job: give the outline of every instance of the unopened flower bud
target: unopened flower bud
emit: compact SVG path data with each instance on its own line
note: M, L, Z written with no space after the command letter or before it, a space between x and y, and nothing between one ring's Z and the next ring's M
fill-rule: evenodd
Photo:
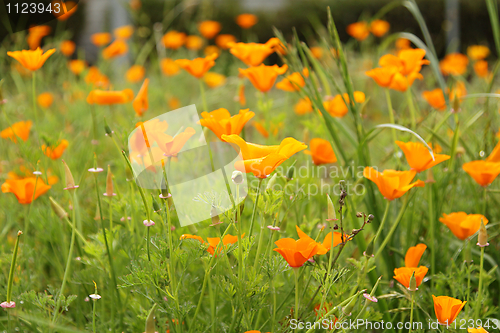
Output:
M343 308L343 311L344 315L349 316L354 308L354 307L356 304L358 296L356 296L358 295L354 296L352 300L348 303L346 307Z
M411 291L415 291L418 290L417 285L417 283L415 275L415 271L413 271L412 274L411 278L410 276L409 288L407 288Z
M152 203L154 212L159 213L157 212L161 211L161 208L158 203L155 199L153 195L151 195L152 199Z
M483 219L481 219L481 225L480 225L478 237L478 241L477 245L481 247L484 247L489 245L488 240L488 235L487 230L484 224Z
M114 191L112 176L113 176L110 169L110 167L108 164L108 169L106 183L106 191L104 194L105 196L112 197L116 195L113 191Z
M62 160L65 170L66 188L63 189L66 190L73 190L79 187L79 185L76 185L72 174L68 166L64 160Z
M266 191L271 190L272 190L276 182L276 180L278 175L279 174L275 173L268 182L267 184Z
M234 170L232 174L232 180L234 184L239 185L243 183L244 181L244 177L242 172L237 170Z
M373 238L372 238L367 246L366 250L362 253L368 258L374 257L373 253L375 237Z
M109 135L107 136L112 137L113 132L110 127L109 127L105 117L104 118L104 127L106 135Z
M49 197L50 204L52 209L56 215L57 216L62 219L63 218L68 216L68 214L55 200L51 197Z
M336 221L336 213L335 208L332 201L328 193L327 196L327 202L328 212L327 221Z

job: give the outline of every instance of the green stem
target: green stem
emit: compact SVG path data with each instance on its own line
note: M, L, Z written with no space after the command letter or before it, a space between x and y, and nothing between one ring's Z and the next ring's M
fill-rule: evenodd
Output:
M38 120L38 115L36 103L36 73L34 70L32 73L32 96L34 115L35 121L35 125L37 128L37 133L39 133L40 132Z
M200 88L200 91L202 99L203 107L204 111L208 112L208 109L206 99L205 88L202 79L198 79Z
M398 215L393 225L388 234L385 238L382 244L379 248L375 255L374 259L378 258L391 238L403 216L409 201L409 194L406 194L406 196L402 206Z
M383 217L376 234L374 238L374 243L380 235L383 229L384 229L385 223L386 222L389 210L390 202L392 201L388 200L387 201L387 202Z
M241 283L242 281L243 283L243 269L244 265L243 260L243 256L242 235L242 226L243 228L242 222L240 216L239 193L239 184L236 184L236 204L237 202L236 211L236 221L239 223L237 228L238 230L238 277Z
M263 217L261 225L259 239L258 243L257 250L254 263L254 267L259 267L257 266L262 250L262 246L265 230L265 225L264 227L265 222L265 218Z
M258 205L259 198L260 196L261 186L263 179L264 178L260 178L258 184L258 186L256 195L255 204L253 208L250 224L249 235L251 238L253 229L255 217Z
M386 98L388 110L389 112L389 116L391 124L396 125L395 122L394 111L392 105L391 96L390 98L390 93L389 89L384 89L385 91ZM396 131L393 127L392 130L392 134L394 147L394 151L395 153L398 151L398 147L396 143L397 139Z
M19 245L20 236L22 235L22 231L18 231L17 237L15 245L9 273L8 285L7 290L7 302L11 302L12 298L12 287L14 278L14 274L16 263Z
M413 102L412 94L411 92L411 88L408 88L406 92L407 101L409 108L411 119L411 129L414 131L416 127L416 121L415 108Z
M427 185L428 189L428 193L429 219L430 237L431 239L430 246L431 244L431 275L433 276L436 274L435 269L436 268L435 263L435 254L436 250L435 237L435 232L434 205L433 200L432 183L428 183ZM434 279L431 279L431 286L434 286Z
M414 297L415 291L411 291L411 303L410 320L410 324L409 333L411 333L412 329L413 319L413 315L414 301Z
M479 279L478 296L476 301L474 314L474 318L479 319L479 314L481 305L482 297L482 295L483 273L482 275L484 260L484 255L485 247L481 247L480 265L479 274Z
M294 274L295 278L295 305L294 318L298 320L299 306L299 267L293 267Z
M96 333L96 300L93 300L93 322L92 320L93 333Z

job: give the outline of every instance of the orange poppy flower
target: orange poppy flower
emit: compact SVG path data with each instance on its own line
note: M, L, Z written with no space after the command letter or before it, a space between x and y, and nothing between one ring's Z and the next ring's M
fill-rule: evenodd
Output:
M313 46L315 47L311 47L310 50L314 58L320 60L322 57L323 59L324 52L323 48L318 46Z
M30 50L34 50L40 47L41 42L42 38L50 34L51 30L51 27L46 25L38 25L32 27L28 29L29 34L28 32L27 40Z
M156 141L160 149L164 152L164 156L171 157L175 157L180 151L186 143L196 132L192 127L187 127L183 132L179 133L174 137L158 131L151 133L151 137Z
M270 132L273 136L277 136L279 131L283 126L283 122L280 122L276 124L272 123L268 126L269 130L270 131L267 130L264 122L260 122L254 121L252 125L265 139L269 138L270 134Z
M332 246L332 232L329 232L325 237L322 243L317 243L318 247L317 254L321 255L325 254L329 252ZM342 243L342 237L340 232L333 232L333 247L335 247ZM316 242L305 233L296 225L296 230L300 239L305 239L312 242ZM344 241L347 241L349 237L347 234L344 234Z
M240 110L237 115L231 116L228 110L223 108L221 108L210 112L202 112L201 115L203 119L200 120L200 124L205 127L209 128L219 139L223 141L222 136L223 134L228 135L234 134L239 135L245 125L249 120L255 116L255 113L246 109Z
M236 135L224 135L220 136L222 140L238 146L243 161L237 161L235 164L235 168L240 171L248 173L251 172L258 178L266 178L280 165L296 153L307 148L307 146L293 138L286 138L281 142L279 146L264 146L246 142L240 137Z
M148 109L149 107L148 98L147 93L148 95L148 88L149 80L150 79L146 78L143 83L139 91L132 104L137 116L141 117Z
M320 247L320 244L311 239L303 238L297 240L290 238L282 238L274 243L279 247L272 250L281 254L291 267L301 267L306 261L312 257L317 254Z
M451 53L447 55L441 60L439 64L441 71L444 75L462 75L466 72L468 63L469 63L469 59L465 55L458 53Z
M185 46L187 49L194 50L198 50L202 48L203 47L204 41L201 37L195 35L191 35L186 37Z
M76 44L73 41L67 40L63 41L62 41L60 45L60 49L61 53L66 56L70 56L74 53L76 48Z
M25 68L32 71L35 71L42 67L45 62L56 50L54 49L50 49L43 53L42 49L38 48L35 50L25 50L19 51L7 52L7 55L15 59Z
M343 93L343 99L340 94L329 100L323 102L323 105L326 111L327 111L334 117L341 117L345 116L348 112L348 108L344 100L349 104L350 99L347 93ZM365 100L365 93L358 91L354 91L354 98L356 103L363 103Z
M67 1L63 2L59 1L54 1L52 2L53 12L54 16L60 21L65 21L76 12L78 6L76 2L71 1ZM59 4L60 6L60 10L58 13L53 10L57 7L54 7L54 4Z
M308 97L305 97L305 98L298 99L300 100L294 105L294 112L298 115L303 115L309 113L311 113L313 110L312 103Z
M245 106L246 104L245 90L245 86L242 84L240 84L238 91L238 98L237 96L238 101L241 106Z
M203 81L206 83L209 88L215 88L220 86L224 84L226 80L226 76L223 75L218 73L212 72L207 72L203 77Z
M105 48L102 52L102 54L104 59L108 59L124 55L128 52L128 46L126 42L122 40L115 40L115 41Z
M411 183L416 174L416 170L404 171L399 171L387 169L381 173L371 167L364 167L363 176L376 184L379 190L386 200L393 200L402 196L413 187L424 187L425 183L421 180Z
M49 146L43 145L42 146L42 150L45 155L50 158L54 160L60 158L68 146L69 144L68 140L62 139L57 146L47 147Z
M107 76L101 73L99 69L97 67L93 66L91 67L90 67L88 72L85 78L85 82L89 84L93 84L94 86L99 87L106 88L109 84L109 80Z
M451 158L449 155L439 154L434 154L434 161L427 147L421 143L417 142L411 142L405 143L400 141L396 141L396 144L402 149L407 161L411 168L411 170L414 170L419 173L432 167Z
M446 104L444 94L442 90L443 89L437 88L436 89L429 91L425 91L422 93L422 97L426 100L428 104L437 109L441 111L445 110L446 108Z
M485 329L481 327L475 328L470 328L469 326L468 331L468 333L488 333Z
M244 13L245 14L241 14L236 17L236 23L243 29L248 29L255 25L258 21L258 17L257 16L252 14Z
M136 11L140 9L142 7L142 3L141 0L130 0L129 4L131 8L132 9Z
M143 132L142 128L139 130L134 131L129 140L130 152L130 157L135 160L139 163L143 163L142 162L141 158L136 159L136 157L145 157L149 158L148 153L148 148ZM150 140L149 135L156 132L163 133L168 129L168 123L155 118L145 123L139 121L135 126L136 128L144 126L144 129L147 134L149 142Z
M252 124L252 125L263 137L267 139L269 137L269 133L263 125L259 122L254 121Z
M305 153L312 156L313 163L316 165L335 163L337 159L330 142L326 140L319 138L314 138L309 142L310 151L305 151Z
M394 274L393 278L395 279L408 289L410 288L410 280L413 273L415 271L416 287L418 288L422 282L423 279L428 272L428 268L424 266L417 267L402 267L394 269Z
M222 49L227 49L231 46L228 45L231 43L236 43L236 37L230 34L220 34L222 35L218 35L215 40L216 45Z
M70 60L68 63L68 67L73 74L78 75L82 73L85 69L86 67L86 63L85 61L76 59L77 60Z
M181 103L179 99L175 97L170 97L168 100L168 105L171 110L172 110L176 109L180 107Z
M267 42L263 44L257 43L230 43L227 45L231 48L229 52L249 66L257 66L261 64L267 57L275 51L275 47L281 43L278 38L270 38Z
M304 68L302 72L303 73L297 72L295 72L289 75L284 79L276 84L276 88L279 89L290 92L300 91L300 89L304 87L306 83L305 82L304 78L308 78L309 76L309 72L307 68Z
M439 323L443 325L451 325L455 320L459 313L465 305L467 301L463 302L457 299L451 297L445 296L441 296L435 297L437 296L432 295L434 304L435 313Z
M32 125L32 121L28 120L29 121L23 121L17 122L8 127L0 132L0 137L5 139L10 138L13 142L17 143L17 137L21 138L22 140L26 142L29 136L30 130Z
M175 50L183 46L186 40L186 34L182 32L174 31L176 30L172 30L168 32L162 37L162 41L165 47L170 49L174 49Z
M53 102L54 99L52 94L48 92L45 92L38 95L37 100L38 104L43 108L47 108L51 106Z
M238 238L239 237L228 234L223 237L222 241L224 246L219 248L218 253L222 253L223 249L227 249L228 244L229 245L235 244L238 242ZM216 249L220 242L220 237L212 238L208 238L207 236L207 239L209 246L207 250L210 254L214 255ZM243 238L245 234L244 232L241 237Z
M161 69L163 74L167 76L172 76L176 75L180 71L180 67L176 64L174 60L169 58L163 58L160 63Z
M411 41L405 38L398 38L395 44L397 49L400 50L407 49L411 48Z
M486 58L490 54L490 50L487 46L479 45L472 45L467 48L467 54L470 59L475 60L482 60Z
M140 82L143 78L145 74L145 69L143 66L139 65L132 65L126 72L125 77L127 81L131 83L135 83Z
M370 32L377 37L381 37L386 34L389 31L390 27L390 23L384 20L377 19L377 20L372 21L370 25Z
M204 50L204 54L205 56L209 56L213 54L221 55L220 54L220 50L217 46L213 45L207 45Z
M197 78L201 78L207 71L215 65L215 60L218 56L216 53L211 55L204 58L196 58L192 60L185 59L181 59L175 60L175 63L182 68L192 75Z
M212 39L213 38L219 33L222 28L221 24L219 22L215 21L208 20L206 21L200 22L198 25L198 29L202 36L208 39Z
M491 162L500 162L500 140L496 145L493 150L487 158L486 161Z
M465 83L462 81L457 81L449 93L449 99L452 101L456 99L456 98L460 99L461 98L467 94L467 89L466 91Z
M121 91L110 91L100 90L96 89L91 91L87 97L87 103L92 104L104 105L121 104L127 103L133 100L134 94L131 89L125 89Z
M439 221L447 226L458 239L464 240L474 235L479 229L482 219L485 226L489 222L486 217L480 214L467 214L464 212L456 212L449 214L443 214Z
M381 67L375 68L366 72L365 73L365 74L373 79L380 87L384 87L387 88L390 86L395 75L398 71L396 67L391 66L389 67Z
M113 33L115 37L115 38L125 40L129 39L133 34L134 32L134 27L130 25L126 25L124 26L119 27L115 29L114 29Z
M260 66L252 67L245 69L239 69L240 74L248 78L254 86L254 87L262 92L268 92L273 86L277 78L277 76L283 74L287 71L288 67L286 64L281 67L277 65L269 66L262 64Z
M406 253L405 258L405 267L418 267L421 257L426 249L427 249L427 247L424 243L420 243L415 246L409 248Z
M478 184L484 187L490 185L500 173L500 162L494 162L481 160L477 160L466 163L462 165L462 169L468 173Z
M95 46L100 47L104 46L110 43L112 38L111 34L106 32L101 32L103 33L95 33L91 35L91 41Z
M488 62L484 60L478 60L473 66L475 72L478 77L486 78L489 74L488 67Z
M47 192L51 187L50 185L46 185L43 180L39 177L26 177L28 178L14 179L8 179L2 184L1 189L3 193L13 193L17 199L20 204L30 204L32 200L37 198ZM35 189L35 183L36 185L36 192Z
M364 40L369 36L370 32L369 25L365 22L362 21L360 22L353 23L348 25L346 30L349 35L353 37L359 41L363 41Z

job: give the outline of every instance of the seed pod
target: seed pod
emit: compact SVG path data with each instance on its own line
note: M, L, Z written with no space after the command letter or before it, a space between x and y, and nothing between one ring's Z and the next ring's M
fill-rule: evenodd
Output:
M478 241L477 245L481 247L484 247L489 245L488 240L488 235L487 230L484 224L483 219L481 219L481 225L480 225L478 237Z
M107 179L106 182L106 189L105 196L111 197L117 195L113 192L114 190L112 176L113 176L110 169L110 166L108 165Z
M327 204L328 210L327 221L336 221L336 215L335 208L332 201L328 193L327 196Z
M52 209L56 215L57 216L62 219L63 218L68 216L68 214L55 200L51 197L49 197L50 204Z
M232 174L232 179L233 183L239 185L243 183L244 179L243 173L241 171L235 170Z
M363 253L367 258L375 257L374 256L373 254L374 246L375 237L371 239L366 249Z
M409 287L408 289L413 292L417 290L418 290L417 285L416 279L415 276L415 271L413 271L412 274L411 279L410 277Z
M266 191L271 190L272 190L276 182L277 176L279 174L275 173L268 182L267 184Z
M107 136L112 137L113 132L110 127L109 127L105 117L104 118L104 127L106 135L109 135Z
M66 188L63 189L66 190L73 190L79 187L79 185L76 185L72 174L68 166L64 160L62 160L65 170Z

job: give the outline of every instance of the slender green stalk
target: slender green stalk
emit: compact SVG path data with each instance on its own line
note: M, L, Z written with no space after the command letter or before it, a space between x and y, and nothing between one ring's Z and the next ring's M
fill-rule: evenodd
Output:
M299 308L299 267L293 267L294 274L295 278L295 305L294 318L298 320Z
M96 333L96 300L93 300L93 319L92 321L93 333Z
M411 88L409 87L406 92L407 101L410 113L411 119L411 129L414 131L416 127L416 119L415 108L412 95Z
M389 89L384 89L385 91L386 98L388 110L389 112L389 116L391 124L395 125L395 121L394 112L390 95ZM391 130L392 131L392 135L394 147L395 151L394 149L395 154L398 150L398 147L396 143L397 139L396 131L393 127Z
M409 201L409 194L406 194L406 196L400 211L389 232L386 236L382 244L379 248L375 255L375 259L379 257L380 253L381 254L385 247L391 239L393 234L395 231L400 221L401 221Z
M258 205L259 198L260 196L261 186L263 179L264 178L260 178L258 184L258 186L256 195L255 204L253 208L250 224L249 235L251 238L253 229L255 217Z
M22 235L22 231L18 231L16 241L12 258L11 263L11 267L10 267L8 283L7 290L7 300L6 300L9 304L12 300L12 288L14 277L15 268L16 264L19 245L20 236Z
M36 128L38 133L40 132L38 120L38 113L36 103L36 71L33 71L32 74L32 98L34 114Z
M239 184L236 184L236 204L237 202L236 211L236 220L238 223L238 228L237 226L238 232L238 277L241 283L242 281L243 283L243 269L244 265L243 260L243 256L242 235L242 231L243 225L240 216L240 206L238 202L239 202Z
M203 81L200 79L198 79L200 88L200 91L202 99L203 111L209 112L208 111L208 109L206 99L205 89Z
M411 302L410 319L410 324L409 333L411 333L412 329L413 321L413 315L414 301L414 297L415 291L411 291Z
M374 238L374 242L377 240L381 233L384 228L387 218L389 210L390 202L392 201L388 200L387 201L386 206L383 217L376 234Z
M95 111L95 107L94 104L91 104L90 107L91 111L92 125L92 129L94 143L96 139L97 141L97 123Z
M431 242L430 240L431 254L431 274L433 277L436 273L435 268L436 268L435 259L436 246L435 241L435 222L434 209L433 194L432 190L433 184L428 182L427 186L428 192L429 222L430 234ZM434 279L431 279L431 286L434 286Z
M484 254L485 248L481 247L480 263L479 274L479 279L478 294L475 306L474 317L475 319L479 319L479 314L481 306L482 300L482 293L483 277L482 270L483 272L484 258Z
M258 243L257 250L254 262L254 267L258 267L257 266L262 250L262 245L266 227L264 226L265 222L265 218L263 216L260 231Z
M32 207L35 200L35 197L37 186L39 176L40 175L36 174L35 181L35 183L33 191L32 199L29 206L26 220L25 227L25 232L27 236L29 231L30 218ZM38 162L37 164L37 172L38 170Z

